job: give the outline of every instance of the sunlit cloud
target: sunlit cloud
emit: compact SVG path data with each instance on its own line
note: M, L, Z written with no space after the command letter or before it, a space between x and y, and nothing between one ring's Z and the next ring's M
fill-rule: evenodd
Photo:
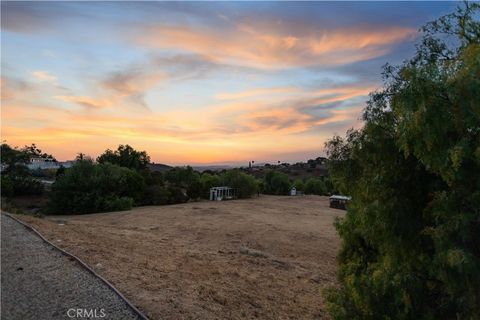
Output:
M300 35L285 35L263 32L254 26L239 24L234 32L227 31L223 33L216 30L210 30L185 26L178 26L162 25L151 27L145 27L139 34L135 34L133 41L141 45L159 48L178 50L200 54L220 63L225 63L263 68L278 68L313 65L335 65L352 63L381 56L390 51L389 45L413 38L417 32L414 28L398 27L390 27L380 30L373 30L368 28L320 30L312 34L310 31Z
M49 73L50 72L44 71L34 71L33 73L32 71L32 76L36 79L40 81L48 82L52 83L56 83L57 81L57 77L54 76Z
M257 161L298 161L321 155L324 143L335 133L341 134L348 128L362 126L361 114L369 93L381 87L380 67L386 62L399 63L413 50L418 27L451 4L445 3L413 3L409 5L379 3L267 2L257 6L247 2L229 3L213 2L208 4L159 2L130 4L121 2L4 2L2 6L2 64L1 93L2 139L14 145L35 143L61 160L72 159L79 151L96 156L108 148L127 143L150 154L154 161L170 164L188 164ZM344 10L351 4L361 11Z

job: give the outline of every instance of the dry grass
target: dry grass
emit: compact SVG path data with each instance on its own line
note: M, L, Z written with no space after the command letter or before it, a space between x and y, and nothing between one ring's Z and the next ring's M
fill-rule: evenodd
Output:
M120 289L132 302L153 319L314 319L327 318L323 305L321 293L322 288L335 282L336 263L334 259L341 243L332 224L335 217L343 215L343 211L328 208L328 198L315 196L293 197L262 196L254 199L223 202L200 202L169 206L143 207L124 212L94 214L81 216L53 216L42 219L25 216L18 216L36 227L48 238L81 258Z

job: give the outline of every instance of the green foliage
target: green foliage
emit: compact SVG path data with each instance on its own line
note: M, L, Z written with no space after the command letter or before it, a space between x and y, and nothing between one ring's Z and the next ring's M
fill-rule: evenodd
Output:
M346 217L335 224L343 241L339 258L339 287L327 290L327 306L334 319L478 319L480 314L480 166L480 36L479 5L466 3L463 8L424 27L424 36L415 57L397 68L386 65L384 74L385 84L384 90L372 94L364 114L365 126L359 130L350 130L345 138L335 137L327 143L331 179L338 191L353 196Z
M293 183L293 186L295 186L296 190L301 191L305 191L305 185L304 181L300 179L296 179Z
M189 198L195 200L199 199L202 195L202 184L200 181L200 177L197 173L195 176L195 179L191 181L186 190L186 192Z
M101 197L97 199L96 205L98 208L102 208L97 212L105 211L107 212L110 211L117 211L130 210L134 204L134 200L132 198L128 197L120 197L112 195L108 195L110 196Z
M27 163L32 155L27 149L27 147L19 150L15 148L11 148L9 145L5 143L1 145L1 162L4 169L1 174L2 178L1 195L5 197L11 197L23 195L39 195L44 192L44 188L41 182L33 178L31 172L25 164Z
M201 196L207 199L209 198L210 187L211 188L216 186L220 186L222 184L221 180L219 176L215 174L205 173L203 173L200 178L200 182L202 186L202 189Z
M147 169L140 171L140 172L145 181L146 187L141 204L144 205L163 205L169 203L169 193L165 185L164 177L161 172L153 172Z
M55 161L57 160L50 154L44 153L36 146L37 145L33 143L29 146L25 145L24 148L23 148L19 150L29 158L27 159L34 158L42 158L49 159Z
M142 203L142 204L147 205L164 205L169 203L170 195L169 191L167 189L164 185L158 184L153 184L151 185L147 185Z
M322 195L326 195L327 193L327 189L325 184L323 180L318 178L311 178L306 181L305 186L305 194Z
M0 148L1 156L1 163L8 166L18 164L27 164L32 157L37 157L55 160L55 158L51 155L46 153L42 153L42 152L34 143L29 146L25 146L19 150L17 147L13 148L9 145L5 143L3 143Z
M109 163L135 170L141 170L147 168L148 163L150 162L150 158L146 152L147 151L138 151L134 149L128 145L121 145L114 151L108 149L101 155L97 159L97 163ZM84 154L80 153L77 158L77 159L81 160L85 157Z
M43 184L39 181L34 179L31 174L30 170L23 164L10 164L5 172L2 172L2 186L1 190L4 197L9 197L29 195L41 195L44 191Z
M254 177L243 172L237 169L228 170L228 171L221 175L221 179L224 185L229 186L236 189L236 194L238 198L248 198L257 193L258 189L257 181Z
M288 175L273 170L269 170L265 175L264 182L264 191L266 194L283 195L288 195L291 188L291 184Z
M190 199L196 199L200 197L202 193L202 186L200 181L200 177L199 173L194 171L192 167L189 166L185 167L176 167L171 169L165 173L165 179L170 185L175 187L172 192L172 194L179 194L176 189L180 189L185 190L185 192L181 191L188 197L183 202L187 201ZM175 199L185 199L179 196L174 196ZM170 201L174 201L173 199Z
M7 167L6 170L8 170L8 166L14 165L20 163L24 163L24 164L28 163L29 159L29 155L25 153L12 147L5 143L4 142L1 146L1 163Z
M92 161L78 161L78 162L70 168L65 170L64 174L58 177L52 188L47 209L50 213L57 214L78 214L108 211L125 210L130 209L133 204L142 200L143 195L145 188L145 183L143 177L138 173L129 169L108 163L95 165Z
M168 197L168 204L174 204L187 202L189 199L188 195L185 193L183 189L177 186L171 185L167 187Z

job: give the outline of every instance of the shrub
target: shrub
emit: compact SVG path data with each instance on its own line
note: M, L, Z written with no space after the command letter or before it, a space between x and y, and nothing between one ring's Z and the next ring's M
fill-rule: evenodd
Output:
M222 182L219 176L215 174L205 173L205 172L201 175L200 180L200 182L202 186L201 196L208 199L210 195L209 192L212 187L220 186Z
M269 170L265 175L264 184L264 189L265 193L269 194L280 195L288 195L291 188L291 184L288 175L273 170Z
M147 205L161 205L168 204L169 202L170 194L166 187L162 185L158 184L154 184L152 185L148 185L146 188L144 198L142 204Z
M120 197L111 195L106 197L101 197L96 201L98 202L96 205L98 209L98 211L118 211L127 210L131 209L134 203L133 199L128 197Z
M305 194L321 195L325 195L327 192L325 183L320 179L318 178L309 178L305 184Z
M174 204L188 202L189 198L183 188L171 185L167 187L168 195L168 204Z
M296 179L293 183L293 187L294 185L296 189L300 191L304 191L305 193L305 183L300 179Z
M192 167L187 166L185 167L176 167L171 169L165 173L165 180L172 186L185 190L185 193L189 198L196 199L200 196L202 191L201 188L200 177L199 173L194 171Z
M47 207L47 211L54 214L78 214L107 211L125 210L131 208L133 204L138 203L142 200L145 187L144 180L141 175L130 169L111 164L94 164L90 161L78 161L78 162L70 168L65 170L64 174L58 177L52 188Z
M195 179L191 181L186 190L187 196L191 199L196 200L201 197L202 193L202 184L198 175L195 175Z
M17 196L22 195L41 195L44 191L44 187L42 183L31 176L31 171L25 165L21 164L12 164L8 166L8 170L2 173L2 195L9 197ZM5 182L5 190L3 190L4 186L3 185Z
M232 169L222 174L221 179L224 185L229 186L236 189L236 193L238 198L248 198L257 193L258 187L256 180L253 176L244 173L237 169Z

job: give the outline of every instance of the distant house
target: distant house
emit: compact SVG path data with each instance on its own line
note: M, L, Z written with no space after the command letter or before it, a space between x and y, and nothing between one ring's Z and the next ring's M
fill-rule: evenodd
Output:
M351 199L351 197L340 195L333 195L329 197L330 207L333 208L341 209L346 210L346 207L348 203Z
M43 169L58 169L63 166L63 167L68 168L72 166L75 162L76 161L71 161L59 162L54 159L48 158L36 157L34 157L30 159L30 163L27 164L27 167L32 170Z
M59 163L55 160L50 158L34 157L32 157L29 164L27 164L27 167L32 170L41 169L57 169L60 167Z

